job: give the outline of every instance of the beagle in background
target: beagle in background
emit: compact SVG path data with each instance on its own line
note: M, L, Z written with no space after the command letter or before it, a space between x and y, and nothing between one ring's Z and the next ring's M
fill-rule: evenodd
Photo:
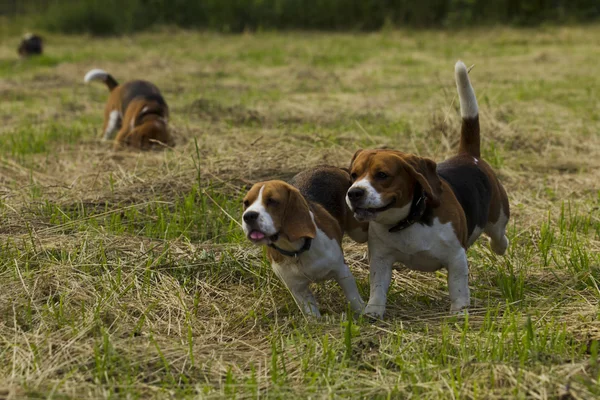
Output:
M298 305L305 314L320 317L317 303L309 287L310 283L333 279L340 285L353 311L361 313L365 304L359 294L354 277L345 262L341 242L345 231L357 242L367 242L367 224L357 222L345 203L345 195L351 184L350 175L346 170L328 166L321 166L299 173L288 183L277 180L255 183L244 198L243 229L248 239L254 244L267 246L267 254L274 271L289 289Z
M43 52L43 41L41 36L31 33L27 33L22 39L18 48L18 54L22 57L26 57L34 55L41 55Z
M108 73L99 69L92 69L84 77L84 82L100 81L106 84L110 93L105 109L103 132L104 140L114 140L114 148L117 149L124 145L134 147L143 150L148 150L156 146L173 146L174 142L167 125L169 114L169 109L158 88L150 82L139 80L130 81L121 85Z
M464 64L460 61L455 64L455 75L460 104L462 122L460 143L457 155L438 164L429 159L393 150L360 150L355 153L350 166L353 183L346 196L347 203L359 221L369 221L368 243L370 262L370 297L364 313L373 317L382 318L385 310L387 292L390 285L393 263L398 261L412 269L422 271L435 271L443 267L448 269L448 284L451 303L450 311L456 313L470 305L468 275L467 250L484 231L491 239L491 249L500 256L507 250L508 242L505 232L510 213L507 194L489 164L480 157L480 129L477 101Z

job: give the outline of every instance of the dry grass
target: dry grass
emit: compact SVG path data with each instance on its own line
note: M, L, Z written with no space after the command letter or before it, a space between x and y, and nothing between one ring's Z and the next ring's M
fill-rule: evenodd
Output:
M397 32L366 35L284 34L229 36L169 31L116 39L48 36L46 57L17 62L15 49L18 37L8 36L0 42L0 208L0 272L3 284L0 300L0 397L176 397L302 397L499 398L516 397L576 399L600 396L598 359L600 279L600 120L597 27L533 31ZM267 178L288 178L305 167L322 163L346 165L356 148L386 146L441 159L453 153L458 137L458 117L452 67L457 58L475 66L471 74L481 108L484 156L495 167L509 194L513 213L510 231L511 247L506 258L493 255L483 238L469 251L473 305L468 320L448 318L449 305L444 274L421 274L401 269L394 274L386 322L347 321L341 290L331 283L316 289L325 320L306 321L268 266L261 251L246 244L238 226L241 196L250 183ZM116 152L98 139L106 88L81 84L84 73L96 66L108 70L121 80L143 77L158 84L170 105L177 146L173 151L152 153ZM344 249L365 298L369 292L366 247L347 241Z

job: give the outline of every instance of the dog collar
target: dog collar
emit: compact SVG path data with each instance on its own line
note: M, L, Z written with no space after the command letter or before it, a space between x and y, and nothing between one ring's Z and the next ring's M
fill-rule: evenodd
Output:
M305 238L305 241L303 247L296 251L290 251L282 249L278 247L274 244L272 243L268 246L276 250L281 254L285 256L292 257L297 257L311 248L312 240L312 238Z
M426 209L426 195L419 184L419 188L421 192L420 196L414 196L412 202L410 211L407 217L399 222L389 229L389 232L397 232L405 229L417 222L423 215Z

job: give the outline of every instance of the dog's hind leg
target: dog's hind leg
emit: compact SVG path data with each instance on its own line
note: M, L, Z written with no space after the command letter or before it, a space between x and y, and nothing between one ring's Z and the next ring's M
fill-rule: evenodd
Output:
M116 133L120 130L122 123L122 119L120 113L116 110L111 110L105 118L103 137L104 140L110 140L114 138Z
M491 248L495 253L499 255L503 255L508 247L509 243L508 239L506 236L506 227L508 223L508 218L501 209L500 214L497 221L493 222L489 222L486 226L484 232L490 237L491 241Z

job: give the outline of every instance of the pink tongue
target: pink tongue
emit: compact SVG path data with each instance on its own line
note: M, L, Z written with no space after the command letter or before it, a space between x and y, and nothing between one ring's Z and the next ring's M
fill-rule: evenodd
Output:
M256 231L252 231L250 234L250 238L254 240L260 240L264 238L265 236L262 232Z

